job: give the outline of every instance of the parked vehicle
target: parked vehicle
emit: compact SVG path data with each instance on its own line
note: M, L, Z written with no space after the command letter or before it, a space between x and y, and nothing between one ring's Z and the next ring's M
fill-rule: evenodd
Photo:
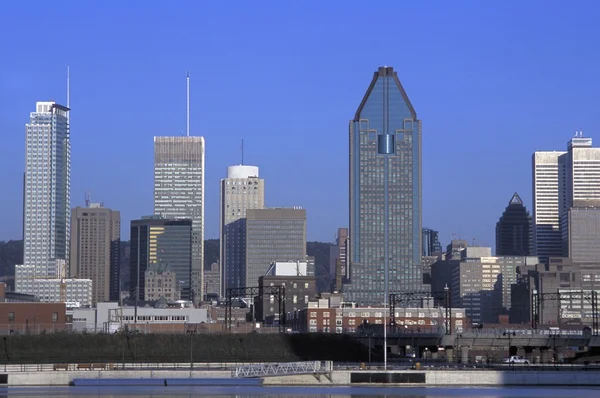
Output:
M530 364L529 360L526 359L520 356L510 356L510 357L505 359L504 362L505 363L516 364L525 364L529 365Z

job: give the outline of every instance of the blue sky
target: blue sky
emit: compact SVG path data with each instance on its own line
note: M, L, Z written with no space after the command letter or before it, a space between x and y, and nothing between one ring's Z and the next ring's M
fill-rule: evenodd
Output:
M266 201L269 206L303 206L308 211L308 239L332 241L337 228L348 224L348 125L378 65L394 66L423 124L423 225L439 230L444 246L455 234L478 244L494 245L495 223L516 190L531 210L531 155L534 150L563 149L575 130L582 130L600 145L600 52L600 3L593 1L396 1L385 4L367 1L279 1L199 1L5 2L0 13L0 122L1 150L0 240L20 238L22 218L22 174L24 166L24 127L36 101L53 100L64 103L66 67L71 66L72 178L72 206L84 205L84 191L91 191L92 199L122 212L122 234L128 239L129 221L152 212L153 135L179 135L185 128L185 74L188 69L192 75L191 133L206 137L206 238L218 237L219 183L229 165L240 163L240 139L245 141L245 163L258 165L266 182Z

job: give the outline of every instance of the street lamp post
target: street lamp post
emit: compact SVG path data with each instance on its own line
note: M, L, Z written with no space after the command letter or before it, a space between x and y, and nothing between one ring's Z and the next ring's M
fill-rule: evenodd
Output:
M193 337L196 333L196 330L192 329L188 329L186 332L190 337L190 370L193 370Z
M508 338L508 357L510 361L511 352L510 351L511 347L512 337L516 336L516 334L513 330L512 332L508 331L509 332L505 331L503 332L503 336L507 336Z

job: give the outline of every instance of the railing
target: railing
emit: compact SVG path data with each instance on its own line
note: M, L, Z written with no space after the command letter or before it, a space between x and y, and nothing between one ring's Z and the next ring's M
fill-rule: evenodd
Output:
M110 370L175 370L198 371L202 370L229 371L245 365L240 362L234 362L190 363L181 362L177 363L132 363L110 362L78 361L78 362L66 363L26 364L6 364L0 365L0 371L7 372L17 372L52 371L69 370L67 371Z
M279 375L300 374L312 374L321 373L325 370L320 361L313 361L311 362L294 362L284 363L262 364L254 364L237 367L232 372L232 378L256 377L275 376Z

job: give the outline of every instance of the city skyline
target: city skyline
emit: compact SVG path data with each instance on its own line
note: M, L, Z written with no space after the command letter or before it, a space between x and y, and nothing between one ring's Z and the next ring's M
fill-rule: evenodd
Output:
M302 67L294 65L292 53L288 48L267 59L275 68L265 68L265 58L253 58L246 49L239 60L225 55L240 48L239 43L210 39L207 45L221 62L205 65L196 56L173 58L158 66L128 57L119 43L113 49L125 59L108 58L109 50L96 40L88 43L99 47L100 64L95 67L78 37L73 43L73 55L51 56L43 68L19 59L22 45L40 32L35 23L40 16L31 14L32 28L6 45L12 61L0 67L0 104L5 111L0 117L0 131L6 134L8 151L1 164L9 192L19 192L23 158L22 126L33 103L47 99L61 100L67 63L73 67L73 174L71 208L82 204L86 190L112 208L122 211L123 223L152 212L152 135L177 135L185 126L184 72L191 69L197 88L191 102L193 132L207 138L206 238L218 238L218 182L228 165L239 163L238 141L245 137L247 162L259 166L271 189L267 206L302 206L308 210L308 240L332 241L338 226L347 226L347 208L333 209L314 192L326 192L328 197L347 193L347 181L335 181L327 176L345 171L345 145L338 144L346 136L346 123L355 107L353 100L365 90L360 78L382 64L395 65L429 133L423 144L423 224L440 231L440 242L447 245L453 234L478 243L494 246L494 227L499 210L505 207L505 198L517 190L528 208L532 208L528 167L533 151L562 148L575 130L583 129L587 136L595 137L600 125L593 115L599 100L588 94L599 80L590 72L598 67L598 58L585 49L590 39L585 34L542 26L538 33L554 43L586 56L586 62L551 65L545 61L552 52L535 33L520 40L528 15L533 14L534 6L526 5L505 38L491 33L494 28L505 34L485 8L470 12L471 18L478 13L490 24L481 34L490 41L490 46L481 46L482 42L466 42L463 57L449 55L438 45L428 41L447 24L415 40L418 55L413 63L403 63L401 53L376 43L372 34L355 35L341 23L343 18L333 19L331 28L323 23L334 12L325 6L321 16L309 16L303 11L282 37L291 39L300 53L314 47L314 41L339 28L350 35L327 54L319 46L317 62L304 57ZM7 215L0 229L0 239L17 239L21 236L20 199L13 194L1 199ZM368 52L366 59L339 69L335 74L322 73L324 65L335 65L355 39ZM582 7L559 11L551 7L543 20L549 25L582 15ZM232 99L232 83L216 83L219 70L235 71L244 84ZM293 126L296 116L306 112L317 116L316 129ZM259 109L276 108L268 127L258 121ZM311 178L313 190L297 193L292 190L296 181ZM264 55L277 46L278 40L249 47ZM306 166L291 169L291 177L284 177L280 165L290 160ZM144 117L154 102L162 102L160 118ZM102 103L110 103L113 108L103 116L103 124L94 125ZM299 25L315 17L316 32L300 32ZM309 139L285 143L280 124L291 137L306 134ZM464 184L459 191L455 176L487 184L483 190L479 184ZM345 13L372 15L372 11L350 6ZM147 60L152 47L145 43L136 54ZM433 67L424 64L443 56L445 68ZM510 44L510 58L502 50L496 56L485 48L504 48ZM252 23L247 31L250 37L265 34ZM125 34L123 21L117 16L116 33ZM307 152L320 161L310 165L303 160ZM10 5L7 15L25 11L17 5ZM323 87L324 99L313 95L314 87ZM457 40L464 32L458 31L441 40ZM424 15L418 7L408 6L412 16ZM242 132L238 120L253 120ZM558 91L563 100L545 101ZM499 119L499 114L512 114L511 122ZM80 25L82 38L92 31ZM184 53L176 45L168 54ZM10 24L3 25L19 33L23 30ZM544 82L556 81L551 92ZM137 35L130 42L147 43ZM520 58L519 67L507 59ZM157 13L149 10L150 19L157 18ZM465 150L470 156L453 156ZM258 93L257 84L268 84ZM442 195L438 192L456 192L456 195ZM219 47L229 42L226 53ZM284 17L278 26L291 22ZM77 11L68 10L62 19ZM465 73L457 69L468 64ZM53 15L63 9L48 11ZM472 67L468 60L478 60ZM523 111L521 102L529 104ZM191 15L199 10L192 6Z

